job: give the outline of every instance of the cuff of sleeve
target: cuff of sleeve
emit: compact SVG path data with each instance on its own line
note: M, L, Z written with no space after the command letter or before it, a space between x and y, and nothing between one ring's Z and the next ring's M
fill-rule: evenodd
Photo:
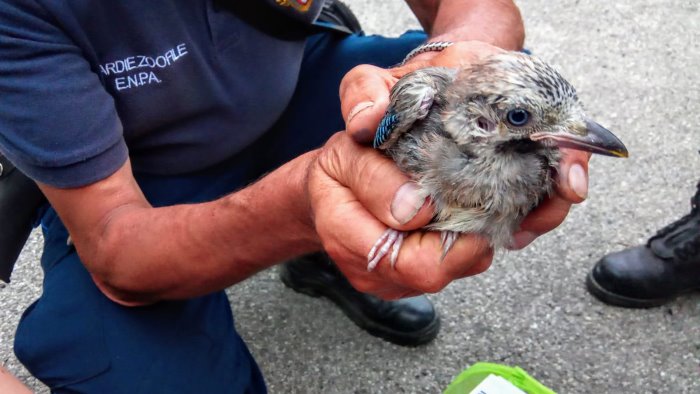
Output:
M84 186L94 183L107 177L115 172L124 164L128 157L128 149L124 140L120 139L119 141L100 154L84 160L67 165L58 167L48 167L32 165L32 164L20 161L15 161L11 154L7 155L26 175L36 181L58 188L72 188Z

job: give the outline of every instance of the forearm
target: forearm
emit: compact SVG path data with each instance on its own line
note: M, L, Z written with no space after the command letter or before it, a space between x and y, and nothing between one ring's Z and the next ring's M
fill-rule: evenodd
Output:
M405 0L408 4L422 25L433 41L456 41L473 40L482 41L505 49L514 50L522 49L525 33L522 19L519 10L512 0Z
M306 196L305 177L306 169L315 156L313 152L293 160L249 187L209 203L182 205L158 208L143 207L126 208L110 217L99 242L101 254L96 263L87 264L103 291L117 301L124 303L195 297L228 287L284 259L321 248L312 224Z

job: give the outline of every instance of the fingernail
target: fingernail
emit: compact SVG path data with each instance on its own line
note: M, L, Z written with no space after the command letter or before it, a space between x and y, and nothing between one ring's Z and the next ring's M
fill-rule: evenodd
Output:
M392 215L400 224L404 224L413 219L425 202L427 196L423 196L417 184L413 182L407 182L398 189L391 204L391 211Z
M354 107L353 107L348 116L347 124L348 123L350 123L353 118L358 114L368 108L372 107L375 103L370 101L366 101L358 104Z
M525 247L531 243L537 238L537 234L527 231L523 231L513 234L513 241L508 248L512 250L517 250L521 249Z
M570 169L568 176L570 185L572 189L580 198L584 199L587 197L588 189L588 178L583 167L579 164L573 164Z

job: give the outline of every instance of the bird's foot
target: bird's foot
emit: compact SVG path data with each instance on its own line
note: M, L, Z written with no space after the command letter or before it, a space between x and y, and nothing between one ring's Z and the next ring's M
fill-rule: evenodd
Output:
M381 259L389 253L389 249L391 248L390 262L392 268L394 268L402 242L405 236L405 232L398 231L390 228L389 227L375 243L367 256L368 262L367 270L372 271L377 265Z
M453 246L460 234L460 233L452 231L441 231L441 239L442 253L440 261L442 262L446 256L449 251Z

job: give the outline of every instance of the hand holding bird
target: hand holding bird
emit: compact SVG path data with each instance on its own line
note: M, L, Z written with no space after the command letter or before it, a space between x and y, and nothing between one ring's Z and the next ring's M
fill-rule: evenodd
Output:
M574 88L553 68L538 58L515 52L502 52L460 69L435 67L416 70L402 77L391 90L391 101L375 135L374 147L384 151L418 184L419 190L433 202L436 216L426 229L442 231L443 259L461 233L478 233L486 236L494 249L505 247L513 242L512 235L529 212L553 192L554 172L558 169L561 147L620 157L627 157L626 148L611 132L587 118ZM377 241L368 255L368 270L372 270L384 256L389 254L392 267L396 261L405 233L389 228Z
M371 145L377 126L390 103L390 90L402 76L418 69L430 67L467 68L503 51L483 42L458 42L441 52L426 53L397 68L386 69L368 65L358 66L345 75L340 88L341 107L348 131L336 133L321 149L311 153L315 158L308 170L305 186L312 220L321 244L356 289L386 299L394 299L439 291L456 279L479 274L488 268L493 258L493 251L485 237L476 233L462 234L441 262L440 232L419 230L430 224L435 212L426 199L416 193L417 185L407 174L401 171L393 160L383 152L365 145ZM562 148L562 157L556 172L553 192L521 221L519 232L515 234L513 248L520 249L539 236L556 228L566 217L572 204L581 203L586 197L588 180L587 175L589 152ZM407 232L394 270L390 265L381 263L371 272L367 272L367 253L387 227Z

